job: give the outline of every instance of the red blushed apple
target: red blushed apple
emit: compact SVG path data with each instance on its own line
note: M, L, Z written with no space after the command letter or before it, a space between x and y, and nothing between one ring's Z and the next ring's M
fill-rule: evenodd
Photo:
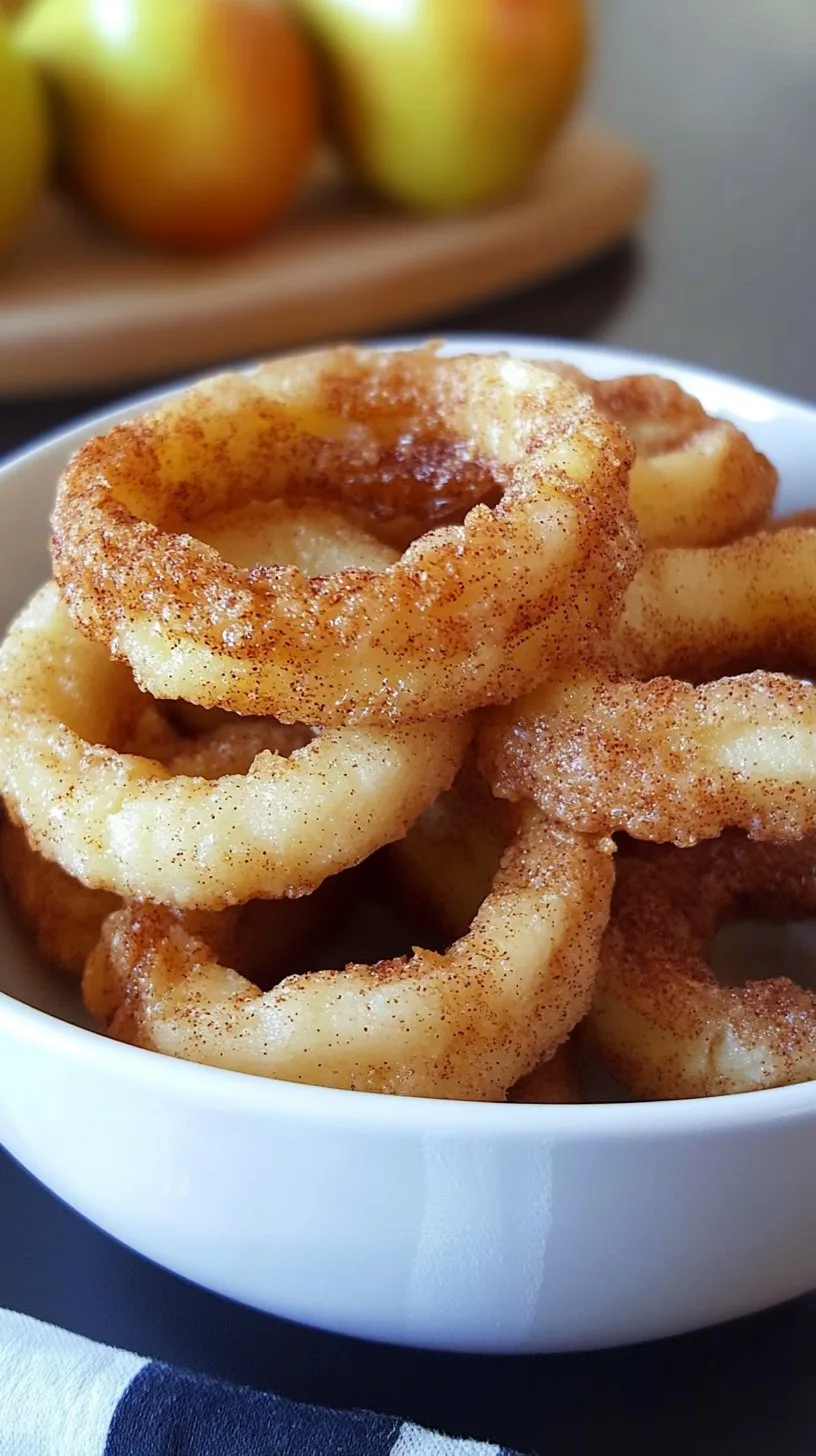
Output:
M319 105L312 60L288 14L272 0L33 0L16 25L17 42L42 71L53 93L66 181L105 221L150 244L177 249L213 249L237 244L259 233L284 210L301 182L317 137Z
M575 101L584 72L589 38L586 0L289 0L322 53L330 111L337 142L353 169L383 195L403 205L429 211L474 207L494 201L522 186Z

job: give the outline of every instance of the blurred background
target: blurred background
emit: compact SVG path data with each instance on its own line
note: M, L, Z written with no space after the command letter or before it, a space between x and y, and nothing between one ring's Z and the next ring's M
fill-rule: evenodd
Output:
M397 331L491 331L592 337L725 369L804 395L812 392L816 296L812 240L816 227L816 9L811 0L684 0L682 6L584 0L172 0L0 0L0 269L0 399L25 401L12 424L0 414L3 441L55 420L117 393L202 367L307 343Z
M662 352L753 378L813 398L816 357L816 147L816 5L807 0L683 0L682 4L650 4L643 0L619 0L594 7L598 28L596 62L588 99L593 112L642 145L655 166L655 197L639 231L638 261L626 302L614 322L615 343Z

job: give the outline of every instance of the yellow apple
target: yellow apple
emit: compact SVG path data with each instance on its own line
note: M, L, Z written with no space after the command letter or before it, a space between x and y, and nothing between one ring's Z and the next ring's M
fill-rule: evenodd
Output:
M17 41L44 74L55 96L64 173L69 184L107 221L151 244L190 249L236 244L256 234L285 208L300 183L315 141L318 122L317 90L310 56L290 15L271 0L32 0L16 24Z
M291 0L324 55L337 140L356 170L373 187L402 204L428 210L468 207L488 202L520 186L572 104L582 79L587 47L587 24L584 0Z
M5 252L16 237L43 186L47 168L49 152L48 120L39 82L27 59L16 50L6 23L0 20L0 253Z

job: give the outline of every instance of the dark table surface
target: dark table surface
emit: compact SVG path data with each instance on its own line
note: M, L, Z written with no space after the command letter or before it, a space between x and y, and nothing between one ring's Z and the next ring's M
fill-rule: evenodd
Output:
M657 181L654 205L636 240L569 278L432 323L435 330L497 330L598 339L682 358L749 377L810 398L816 396L816 12L813 0L683 0L682 4L647 5L641 0L618 0L604 9L590 108L642 142L654 159ZM555 1456L592 1456L596 1452L698 1456L806 1456L816 1449L815 1296L735 1325L647 1347L577 1356L491 1359L409 1352L332 1337L262 1316L200 1291L129 1253L62 1206L8 1159L0 1157L0 1302L108 1342L305 1400L376 1408L449 1430ZM0 447L8 449L105 401L100 395L0 404Z

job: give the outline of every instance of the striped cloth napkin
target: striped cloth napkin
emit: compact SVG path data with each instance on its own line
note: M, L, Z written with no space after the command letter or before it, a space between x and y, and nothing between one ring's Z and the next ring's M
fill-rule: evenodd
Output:
M447 1438L404 1421L367 1412L330 1410L298 1403L178 1369L100 1344L17 1313L0 1309L0 1456L514 1456L503 1448L472 1441Z

